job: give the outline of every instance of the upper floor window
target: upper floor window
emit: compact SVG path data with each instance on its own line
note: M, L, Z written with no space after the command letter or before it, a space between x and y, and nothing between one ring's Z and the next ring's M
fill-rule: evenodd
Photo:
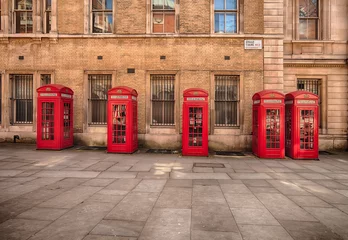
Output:
M152 0L152 29L153 33L175 33L175 0Z
M45 14L44 19L45 19L44 26L45 31L44 29L45 34L46 33L49 33L51 30L51 17L52 13L51 15L52 7L52 1L50 0L45 0L44 9L44 16Z
M32 0L15 0L14 3L14 22L15 32L18 33L32 33L33 31L33 7Z
M319 38L319 7L318 0L299 0L299 38L302 39L314 40Z
M0 73L0 125L2 121L2 76Z
M237 0L215 0L214 5L214 23L215 21L214 28L214 32L217 33L237 33L237 25L238 7Z
M113 0L92 0L92 14L91 12L92 20L92 32L95 33L112 33L113 31Z
M1 9L2 11L1 4L1 0L0 1L0 30L2 30L1 23ZM1 121L1 120L0 119L0 121Z

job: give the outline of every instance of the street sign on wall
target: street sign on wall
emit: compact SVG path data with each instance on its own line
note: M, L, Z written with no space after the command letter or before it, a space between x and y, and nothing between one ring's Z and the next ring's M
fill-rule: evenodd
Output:
M247 49L262 49L262 40L245 40L244 43L244 48Z

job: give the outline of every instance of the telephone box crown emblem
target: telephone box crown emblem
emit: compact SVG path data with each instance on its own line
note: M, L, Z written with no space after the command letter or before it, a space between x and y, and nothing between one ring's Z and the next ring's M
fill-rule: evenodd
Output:
M47 86L46 91L51 91L51 89L52 88L48 87Z
M117 90L117 93L122 93L122 90L118 89L120 90Z

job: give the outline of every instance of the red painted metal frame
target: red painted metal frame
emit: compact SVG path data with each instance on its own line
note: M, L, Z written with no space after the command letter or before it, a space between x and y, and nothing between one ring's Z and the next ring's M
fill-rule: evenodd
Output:
M184 99L183 106L182 138L182 155L189 156L208 156L208 92L202 89L196 88L192 88L184 91L183 95Z
M253 102L252 121L253 136L252 137L252 150L255 155L261 158L285 158L284 133L284 112L285 108L284 103L284 94L277 91L271 90L264 90L254 94L252 98Z
M110 89L108 92L107 115L107 152L112 153L131 153L135 152L138 148L138 128L137 105L137 98L138 94L136 90L125 86L121 86Z
M319 155L319 97L311 92L305 91L296 91L286 94L285 98L286 108L286 112L288 116L286 119L287 120L286 124L288 128L286 132L286 155L294 159L318 159ZM301 112L304 113L313 113L313 117L312 121L309 121L311 116L309 115L305 116L301 116ZM303 122L303 126L301 126L301 119Z
M74 92L69 88L58 84L48 84L37 89L38 96L37 101L37 149L59 150L73 146L73 96ZM69 106L70 109L64 109L64 106Z

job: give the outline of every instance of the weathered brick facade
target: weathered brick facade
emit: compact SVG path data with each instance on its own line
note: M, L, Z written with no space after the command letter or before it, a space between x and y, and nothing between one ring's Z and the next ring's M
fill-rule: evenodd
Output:
M264 89L275 89L285 93L297 89L297 78L314 78L321 79L323 120L320 138L321 149L346 148L347 141L348 97L347 41L348 37L347 8L348 3L344 0L337 0L331 7L331 11L322 8L323 35L320 40L306 41L299 41L293 24L296 17L292 10L292 0L240 0L238 4L237 19L238 33L232 34L214 33L214 1L180 0L175 5L176 33L156 34L151 33L151 0L113 0L113 19L112 34L91 34L91 21L90 0L71 1L61 0L52 1L52 32L47 34L42 33L42 27L34 28L32 33L15 34L11 13L11 0L2 0L0 41L0 71L2 83L2 111L0 129L0 141L12 141L13 135L18 134L26 141L36 141L36 115L34 114L33 124L23 125L9 123L12 112L10 98L10 74L32 74L34 79L34 113L36 109L36 95L35 90L39 85L40 74L47 73L52 74L52 82L68 86L75 92L74 101L74 128L76 144L99 145L106 145L106 126L92 126L88 124L88 74L108 73L113 75L112 87L123 85L136 89L139 94L138 104L139 137L141 146L158 148L181 148L181 142L183 90L196 87L207 90L209 94L209 147L213 150L243 150L251 148L251 111L253 94ZM215 94L214 75L238 75L240 80L239 127L216 128L213 123L215 111L214 98ZM150 74L175 74L175 125L168 127L151 127ZM262 40L263 45L262 49L244 49L244 40ZM40 6L40 0L34 0L34 22L38 27L42 18L37 10ZM136 73L127 73L127 68L134 68ZM324 24L324 17L332 24ZM19 60L18 56L24 56L24 60ZM103 56L102 60L98 60L96 56ZM230 60L225 60L225 56L229 56Z

